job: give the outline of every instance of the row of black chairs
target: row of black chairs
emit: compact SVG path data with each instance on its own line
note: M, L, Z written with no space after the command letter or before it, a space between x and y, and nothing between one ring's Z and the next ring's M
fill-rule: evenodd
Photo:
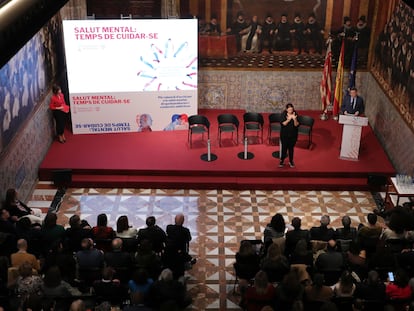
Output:
M239 127L240 123L237 117L233 114L221 114L217 116L218 126L218 137L219 145L222 146L222 133L231 133L231 138L234 142L234 133L236 137L235 143L238 144L239 140ZM264 120L262 113L247 112L243 116L244 125L243 128L243 140L247 138L249 132L255 132L261 144L263 142ZM190 149L192 146L192 134L201 134L203 140L205 132L209 140L210 136L210 122L206 116L202 115L193 115L188 118L189 123L188 138ZM300 125L298 130L299 134L308 135L308 149L312 144L312 132L314 123L314 119L309 116L303 116L299 115L298 118ZM282 113L272 113L269 115L268 138L268 143L270 144L273 137L272 134L281 132L281 127Z

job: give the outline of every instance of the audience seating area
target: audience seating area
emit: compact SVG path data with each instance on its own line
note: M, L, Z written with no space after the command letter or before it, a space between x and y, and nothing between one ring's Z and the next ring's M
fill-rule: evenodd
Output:
M67 229L56 223L56 214L50 211L42 224L30 224L22 228L23 216L13 224L6 209L2 208L0 223L0 306L7 310L50 310L67 311L75 301L80 300L85 308L69 310L110 310L111 305L121 309L144 305L153 310L169 308L185 309L192 301L186 290L185 271L191 269L196 262L187 252L190 236L182 237L180 232L188 232L186 228L175 223L170 231L166 231L155 225L155 217L153 223L147 222L148 227L139 231L128 226L127 216L121 216L125 221L125 230L120 231L121 225L117 225L117 231L108 225L105 213L98 215L97 224L93 227L76 215L70 217L70 225ZM36 240L37 251L30 246L31 254L28 246ZM153 250L153 245L161 245L159 249Z
M378 225L377 215L373 213L368 214L366 224L351 224L350 217L344 216L342 220L343 228L330 228L328 215L321 217L321 227L300 228L300 219L296 217L292 219L292 224L285 224L282 214L276 214L264 231L264 242L242 240L234 265L235 280L233 293L240 296L240 306L245 310L259 310L263 307L268 306L275 310L349 310L413 310L414 304L414 235L413 210L399 207L383 215L387 225ZM271 290L267 287L271 284Z

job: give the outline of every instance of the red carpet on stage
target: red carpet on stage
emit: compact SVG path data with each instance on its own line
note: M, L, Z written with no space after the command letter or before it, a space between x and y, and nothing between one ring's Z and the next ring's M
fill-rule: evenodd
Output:
M264 143L248 144L248 151L254 154L253 159L245 160L238 157L239 152L245 152L242 141L243 129L243 110L200 110L199 114L207 116L211 123L210 130L211 152L217 156L217 160L208 162L201 159L201 155L207 153L207 139L202 140L200 135L193 135L193 148L189 148L187 131L169 131L109 134L94 134L72 135L68 130L65 134L68 141L64 144L54 142L39 169L39 180L54 180L57 171L66 170L71 177L71 186L82 187L137 187L141 188L244 189L341 190L368 190L368 177L381 178L394 175L395 171L369 125L364 127L362 133L360 153L358 162L339 159L342 127L337 121L330 119L326 121L319 120L319 111L299 111L298 114L311 116L315 118L312 137L313 143L310 149L307 148L307 137L301 134L295 149L295 160L296 168L278 168L279 160L271 155L279 150L278 139L273 139L272 144L268 144L268 114L264 114ZM223 147L219 147L217 133L217 116L221 113L234 113L240 121L238 146L232 143L230 133L224 133Z

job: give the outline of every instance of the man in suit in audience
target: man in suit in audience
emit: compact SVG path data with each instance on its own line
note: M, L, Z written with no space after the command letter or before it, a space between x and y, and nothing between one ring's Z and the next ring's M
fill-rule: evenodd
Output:
M327 228L330 223L330 219L329 215L323 215L321 218L320 222L320 226L316 227L312 227L310 230L310 240L326 241L333 240L335 237L335 231L331 228Z
M183 275L185 270L189 268L192 265L196 263L196 259L191 257L189 254L189 242L191 241L192 237L189 229L183 226L184 220L184 214L179 214L175 216L175 223L167 226L166 230L167 236L167 240L166 247L163 259L164 264L173 271L175 279Z
M335 238L336 240L340 239L345 240L354 240L356 237L357 231L355 227L351 227L351 219L348 215L344 215L346 216L343 216L341 221L343 226L342 228L337 228L335 232Z
M122 280L120 281L125 281L128 277L125 276L130 275L130 270L132 267L132 259L131 254L122 250L123 242L121 238L116 238L112 240L112 251L104 253L104 259L106 266L114 268L115 272L115 277Z
M94 248L94 241L90 238L84 238L81 243L82 250L76 252L75 256L77 263L80 268L102 268L104 265L104 255L103 251Z
M291 222L292 225L294 229L286 232L285 248L285 252L286 256L288 256L292 254L295 248L298 241L302 239L305 239L309 248L309 244L310 240L309 236L309 232L310 231L301 229L301 219L298 217L294 217Z
M138 232L138 244L140 244L143 240L147 240L151 242L153 251L159 254L163 252L167 238L167 236L163 229L156 225L156 218L153 216L148 216L146 222L147 228L140 229Z

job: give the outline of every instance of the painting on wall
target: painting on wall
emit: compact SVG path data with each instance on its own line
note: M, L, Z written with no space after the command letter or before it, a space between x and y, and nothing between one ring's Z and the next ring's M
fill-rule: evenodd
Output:
M384 26L383 30L377 38L373 62L372 72L411 129L414 131L414 10L401 0L396 6L389 20Z
M48 88L50 87L50 82L60 69L61 64L57 63L56 51L59 51L58 45L60 41L56 40L60 33L60 18L54 17L21 49L17 53L9 62L0 69L0 154L3 153L34 110L44 97Z

